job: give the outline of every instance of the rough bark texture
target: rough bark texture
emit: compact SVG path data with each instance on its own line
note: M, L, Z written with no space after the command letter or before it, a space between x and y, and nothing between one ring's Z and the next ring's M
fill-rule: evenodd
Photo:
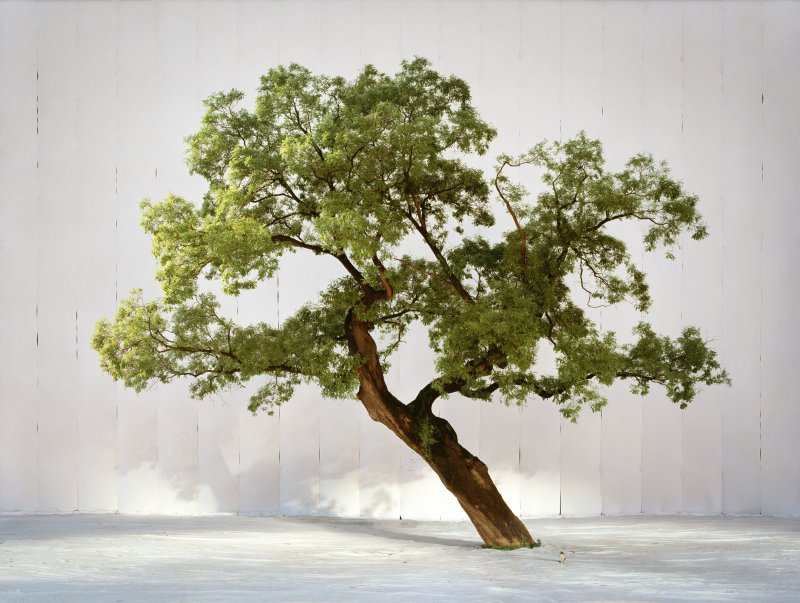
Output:
M353 316L351 311L346 322L351 354L360 354L365 362L357 369L360 385L357 395L372 419L386 426L412 449L425 459L447 488L457 499L487 546L499 548L515 548L536 546L534 540L522 522L506 504L492 480L485 464L459 444L456 433L446 420L435 416L428 407L416 412L392 395L385 383L375 343L369 332L369 325Z

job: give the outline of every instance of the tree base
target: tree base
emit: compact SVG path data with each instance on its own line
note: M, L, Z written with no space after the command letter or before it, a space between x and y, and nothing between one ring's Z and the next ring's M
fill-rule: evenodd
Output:
M532 542L534 543L529 543L521 544L517 546L497 546L486 544L481 545L481 548L487 549L502 550L516 550L522 548L526 548L530 549L537 548L541 547L542 543L540 538Z

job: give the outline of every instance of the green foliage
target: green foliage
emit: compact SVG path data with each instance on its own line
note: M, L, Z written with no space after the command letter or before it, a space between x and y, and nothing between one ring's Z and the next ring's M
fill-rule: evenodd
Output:
M430 458L432 451L432 446L436 444L438 440L436 427L428 416L422 419L419 431L419 435L422 453L425 458Z
M270 375L251 399L251 411L264 407L270 409L289 400L295 385L304 380L318 383L327 397L353 397L356 384L353 368L360 362L339 350L336 341L342 337L343 327L339 316L323 306L305 305L279 329L263 324L241 327L218 314L219 305L210 294L200 294L188 302L177 304L144 301L140 290L135 290L119 304L114 322L104 320L97 322L92 345L100 353L102 369L127 386L141 392L152 381L167 382L177 377L192 377L191 393L199 398L228 387L242 384L257 376Z
M121 302L114 321L99 321L93 341L105 371L136 390L181 376L192 377L192 393L198 397L266 375L263 386L251 400L251 411L284 403L301 380L319 384L326 396L351 397L358 386L354 370L363 360L349 348L346 317L351 311L381 334L380 360L385 364L413 321L427 325L438 377L423 391L488 399L497 390L507 402L524 403L532 394L555 400L565 417L575 420L582 406L600 409L606 402L599 387L620 379L631 380L633 391L644 395L652 383L663 385L670 399L684 407L696 396L699 384L726 383L729 379L697 329L688 328L675 340L657 335L646 322L635 328L636 343L621 346L614 333L601 333L583 311L584 301L616 304L626 300L645 312L651 303L646 278L609 226L615 222L634 219L647 227L643 240L648 251L661 247L669 257L683 232L701 240L707 232L697 211L698 199L671 178L667 166L646 155L635 155L619 173L605 172L600 143L582 134L565 142L541 142L519 157L500 156L491 178L464 163L465 156L484 153L496 132L475 112L467 83L456 77L444 77L418 57L389 77L368 64L354 80L315 75L299 65L273 68L261 79L254 110L241 107L245 95L235 90L210 96L199 132L188 138L188 168L210 183L201 206L172 195L159 202L143 201L142 225L152 238L163 299L146 302L137 290ZM235 295L274 275L286 251L330 256L341 263L343 276L321 292L317 303L306 305L277 328L264 324L242 327L219 315L214 296L199 293L200 277L219 280L227 294ZM543 189L534 200L507 172L525 164L542 171ZM510 228L500 237L463 236L464 225L493 226L498 203ZM533 369L542 342L556 350L556 373L538 376ZM427 247L424 258L400 254L397 246L413 236ZM573 300L569 279L579 282L585 295Z
M681 408L686 408L696 395L698 383L711 384L730 384L730 380L726 372L722 370L713 351L708 348L697 328L686 328L676 340L658 336L647 323L640 323L634 331L640 336L636 343L625 347L628 359L621 376L633 380L632 391L643 396L648 392L651 383L658 383L664 386L670 399L679 404Z

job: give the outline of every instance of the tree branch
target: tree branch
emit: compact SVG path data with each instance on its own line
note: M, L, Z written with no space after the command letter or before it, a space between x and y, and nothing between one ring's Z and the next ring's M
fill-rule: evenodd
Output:
M399 311L382 316L376 319L376 322L389 322L396 318L399 318L407 314L414 312L420 312L416 308L410 307ZM410 302L413 304L417 301L417 297Z
M374 294L376 291L366 280L361 272L354 266L345 253L333 253L318 245L310 244L287 235L272 235L271 239L275 242L285 243L290 246L306 249L311 251L318 255L330 255L338 260L366 294Z
M388 280L385 275L386 271L385 267L376 254L372 258L373 264L378 268L379 272L380 279L385 289L386 293L386 298L389 299L394 295L394 291L392 286Z
M447 285L452 285L452 283L447 279L437 274L421 268L414 264L402 258L393 258L397 261L407 266L420 273L440 281Z
M442 392L434 388L433 382L427 384L420 390L414 400L407 405L408 408L413 415L419 416L423 416L431 412L432 406L436 399L444 394L457 392L464 384L463 380L458 380L445 385Z
M504 161L500 168L497 170L494 182L495 187L501 199L505 205L512 218L520 238L520 264L524 271L526 265L527 245L527 239L526 234L520 223L520 222L509 201L503 193L499 183L503 168L510 164L506 161Z
M285 243L291 246L306 249L312 251L317 255L321 255L325 254L332 255L321 246L307 243L299 239L294 238L287 235L282 235L278 234L271 237L272 241L281 243Z
M463 300L469 303L474 303L473 297L469 294L455 275L439 247L434 243L427 230L424 226L416 221L411 213L406 211L405 214L412 224L422 237L425 242L431 250L447 276L447 280Z
M295 122L298 127L302 133L308 137L312 145L322 162L324 162L325 158L323 153L310 134L307 128L303 127L301 117L297 106L295 101L293 100L292 104L295 114Z
M429 383L420 390L414 400L407 405L413 414L420 415L429 413L433 404L441 395L458 392L470 397L476 397L476 392L486 391L487 396L498 387L496 386L488 392L488 387L475 390L466 390L467 381L461 377L442 384L438 389L435 385L436 380ZM490 374L495 365L504 365L506 359L504 354L498 347L493 345L487 351L486 355L482 358L471 362L468 368L469 374L473 377L482 377Z

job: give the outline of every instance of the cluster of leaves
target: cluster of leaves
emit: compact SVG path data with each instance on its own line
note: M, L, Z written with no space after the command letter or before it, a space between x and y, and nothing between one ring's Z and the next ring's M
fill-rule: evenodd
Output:
M420 317L430 325L431 341L438 355L439 388L455 381L466 385L458 391L482 399L499 390L505 399L522 403L532 394L555 400L566 417L575 419L584 403L598 411L606 402L599 385L607 385L618 379L632 379L636 393L644 393L651 382L664 385L670 398L684 407L695 396L697 383L713 384L727 382L727 375L696 329L687 329L677 341L656 337L645 323L636 328L637 345L619 346L614 333L600 334L574 299L567 280L575 278L591 302L596 299L609 305L629 300L637 310L646 311L651 302L645 276L629 255L626 244L609 231L609 224L628 219L646 224L645 249L664 248L668 257L683 231L700 240L708 234L696 208L698 200L671 177L667 166L648 155L636 155L617 174L604 171L601 144L582 133L563 143L541 143L520 157L499 157L493 185L516 227L495 244L479 237L469 238L449 250L448 257L458 278L469 284L473 303L453 306L446 312L430 312ZM529 164L543 171L544 190L532 204L526 189L507 178L506 169ZM538 378L532 373L540 340L547 340L557 354L557 374ZM474 369L492 359L491 368ZM447 302L438 298L434 304L441 307ZM684 356L689 364L674 362Z
M92 343L101 356L101 367L115 379L138 391L145 389L151 381L169 382L177 377L193 378L190 389L193 396L201 398L225 388L240 385L257 376L271 375L252 397L250 407L254 411L263 406L271 408L289 400L296 385L302 380L312 380L320 385L325 396L337 398L352 396L356 384L353 370L358 361L342 352L337 343L342 337L341 318L322 305L303 307L279 329L262 323L242 328L219 314L219 305L211 294L199 294L189 302L173 305L157 301L145 301L138 289L121 301L113 321L102 320L97 323Z
M200 207L176 196L143 205L143 226L152 236L163 300L145 302L138 291L122 302L113 322L100 321L93 341L106 371L135 389L181 376L193 377L192 393L200 397L259 375L272 376L251 402L252 410L286 402L300 379L317 382L326 396L350 396L357 387L354 370L361 360L348 346L346 316L353 312L386 337L380 358L384 366L414 320L427 325L438 374L410 404L427 408L437 396L455 392L485 400L498 390L506 400L522 402L534 394L557 401L566 417L574 418L584 403L596 409L606 403L597 386L628 378L640 394L653 383L662 384L672 400L684 406L695 396L697 384L726 382L727 376L696 329L688 329L675 341L656 335L646 323L637 327L638 342L621 346L613 333L600 333L572 297L568 281L576 277L590 299L612 304L628 299L643 312L651 304L645 276L630 258L625 243L608 232L611 222L637 220L648 226L644 239L648 250L663 245L668 255L684 231L699 240L706 234L693 197L651 156L635 155L618 174L604 171L601 144L582 135L563 143L541 143L520 157L500 156L492 179L462 160L471 153L483 154L496 133L473 108L468 85L461 78L441 76L419 57L390 77L367 65L354 80L316 75L297 65L272 69L262 78L254 111L240 107L245 95L237 90L210 96L200 130L188 139L188 166L210 184ZM275 274L283 252L308 252L337 259L344 275L277 329L264 324L243 328L220 316L214 298L197 291L200 278L219 279L225 292L234 296ZM514 226L498 241L463 236L464 224L493 225L492 196L502 203ZM534 200L508 177L507 170L529 164L543 171L544 191ZM547 340L557 353L557 372L551 376L533 374L539 342ZM400 256L397 246L413 235L425 245L425 257Z

